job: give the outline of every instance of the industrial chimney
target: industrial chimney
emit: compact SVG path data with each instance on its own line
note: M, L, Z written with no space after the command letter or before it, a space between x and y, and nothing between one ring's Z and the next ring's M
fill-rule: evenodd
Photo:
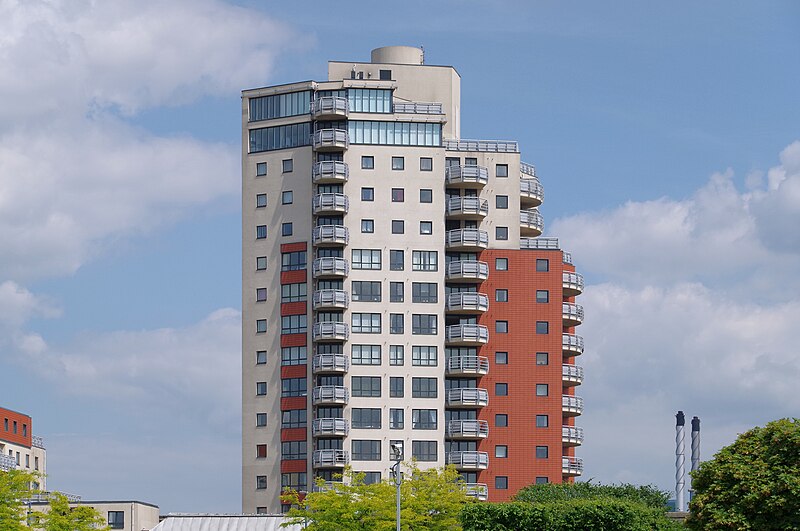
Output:
M683 411L679 411L676 415L676 511L685 511L684 493L685 481L685 460L684 431L685 419Z
M699 468L700 458L700 419L696 416L694 416L691 422L691 471L694 472ZM689 502L693 497L694 491L692 488L692 479L690 476Z

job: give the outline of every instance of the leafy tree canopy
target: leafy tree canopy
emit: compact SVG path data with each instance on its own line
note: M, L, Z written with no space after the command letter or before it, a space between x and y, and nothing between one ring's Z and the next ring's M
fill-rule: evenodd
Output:
M0 530L7 531L21 531L30 530L23 523L27 514L27 509L23 503L23 499L30 498L33 493L31 486L36 480L36 475L20 470L13 469L6 472L0 472Z
M50 495L49 506L49 512L33 512L32 527L44 531L103 531L109 529L103 516L94 508L86 505L78 505L72 508L68 499L65 495L56 492Z
M689 506L690 514L686 523L689 528L699 530L800 530L800 420L795 418L772 421L762 428L757 427L740 435L734 443L720 450L713 459L702 463L699 469L691 474L694 496Z
M668 493L662 491L651 485L641 486L626 484L618 484L605 485L588 482L575 482L577 483L547 484L531 485L520 490L515 497L516 501L535 503L554 502L575 499L593 499L604 498L624 500L642 504L655 509L663 509L667 508Z

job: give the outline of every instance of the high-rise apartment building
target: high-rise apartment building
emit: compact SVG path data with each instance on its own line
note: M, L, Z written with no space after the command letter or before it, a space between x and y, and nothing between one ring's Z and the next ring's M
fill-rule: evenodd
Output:
M32 420L29 415L0 407L0 460L0 471L17 469L40 474L38 480L34 486L38 489L46 490L46 451L41 437L33 435Z
M460 139L460 76L453 67L424 65L422 50L406 46L373 49L371 63L329 62L328 81L308 81L243 91L242 103L243 167L243 511L279 512L281 488L311 489L317 476L330 481L347 465L366 473L367 482L388 477L393 444L424 467L453 464L462 472L470 493L481 499L504 500L531 482L563 482L581 474L582 462L573 453L584 437L574 421L582 410L582 400L573 392L584 376L573 360L584 351L582 339L574 333L584 314L573 298L583 290L583 280L554 238L539 238L544 223L537 209L545 196L532 165L521 162L517 142Z

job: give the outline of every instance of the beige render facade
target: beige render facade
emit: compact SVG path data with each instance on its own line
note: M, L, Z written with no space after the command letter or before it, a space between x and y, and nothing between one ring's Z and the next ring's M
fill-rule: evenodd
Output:
M543 194L530 165L522 164L516 142L460 141L460 76L453 67L423 65L422 51L408 46L373 49L371 63L329 62L328 81L296 83L243 91L242 115L243 282L242 369L243 413L242 472L243 513L279 512L281 486L311 490L315 475L331 482L346 464L369 474L370 481L389 477L391 443L403 447L405 461L414 456L423 467L457 464L475 496L486 500L490 489L476 478L490 466L488 452L477 451L478 440L487 436L488 422L478 419L490 393L474 384L489 368L488 360L477 353L492 331L477 322L489 305L488 295L477 293L476 284L488 276L487 264L477 259L484 249L537 248L543 222L534 208L521 208L521 177L529 207L540 204Z

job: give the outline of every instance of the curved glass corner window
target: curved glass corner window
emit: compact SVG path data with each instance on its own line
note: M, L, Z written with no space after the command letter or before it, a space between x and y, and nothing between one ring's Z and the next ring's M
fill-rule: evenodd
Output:
M249 99L249 121L252 122L277 118L301 115L310 113L311 91L296 92L252 98Z
M347 94L349 105L349 110L353 112L378 113L392 113L392 89L361 89L351 88L347 90Z
M283 149L303 146L307 146L311 144L311 135L310 122L305 122L301 123L282 126L253 129L249 131L249 153L253 153Z
M405 145L410 146L441 146L441 124L435 123L365 121L351 120L348 123L348 131L351 144Z

